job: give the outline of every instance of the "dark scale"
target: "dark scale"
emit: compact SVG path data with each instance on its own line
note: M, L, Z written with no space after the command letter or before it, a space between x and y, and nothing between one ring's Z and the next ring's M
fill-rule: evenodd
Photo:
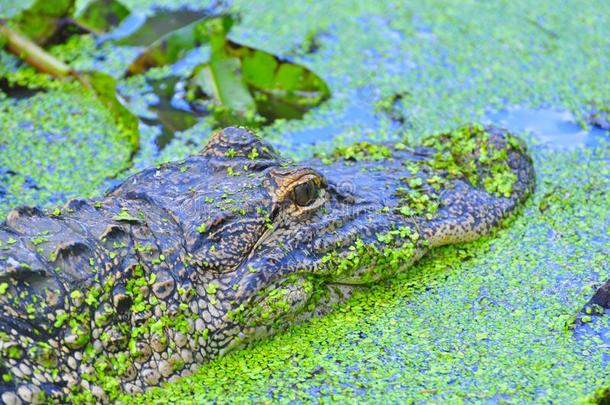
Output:
M381 160L366 156L358 161L338 157L323 164L318 158L297 164L282 159L271 146L244 129L228 128L215 134L200 154L143 171L129 178L100 200L75 200L60 208L46 212L36 208L22 207L10 212L0 230L0 398L7 403L33 402L45 395L58 400L73 392L89 392L89 400L110 401L121 391L134 394L194 371L206 361L314 315L326 313L333 304L349 297L353 291L405 269L434 246L472 240L488 232L525 200L535 184L531 161L517 141L501 129L473 127L465 151L445 148L462 139L445 133L424 147L410 148L386 145L390 153ZM489 161L506 168L503 179L494 177ZM108 379L118 382L116 390L105 392L100 386L113 386Z

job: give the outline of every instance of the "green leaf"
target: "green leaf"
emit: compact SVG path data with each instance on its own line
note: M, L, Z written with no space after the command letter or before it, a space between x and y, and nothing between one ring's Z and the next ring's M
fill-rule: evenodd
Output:
M61 19L72 14L75 7L75 0L36 0L32 6L24 11L11 21L16 25L20 32L38 44L43 44L51 38L61 27Z
M189 8L182 8L174 10L161 9L146 18L146 19L136 30L125 37L122 37L114 41L119 45L136 46L147 47L162 37L194 22L202 19L220 15L220 11L215 9L221 9L222 6L213 6L208 9L200 10L193 10Z
M156 40L141 53L127 69L126 76L142 73L153 67L161 66L174 63L182 57L189 51L199 46L212 43L212 36L220 36L223 38L230 29L233 23L231 16L220 16L218 17L207 17L203 18L169 33Z
M330 92L325 82L313 72L304 67L281 59L267 52L238 44L223 37L213 36L211 61L196 68L188 86L188 93L191 101L197 100L216 112L217 118L225 125L246 124L255 126L258 113L269 121L279 118L301 118L305 112L319 104L330 96ZM220 113L218 109L213 106L221 106Z
M268 53L261 51L256 51L251 54L242 57L243 65L243 77L244 81L254 86L261 88L268 88L274 85L275 73L278 66L278 62L274 56ZM248 49L244 47L243 49Z
M257 108L260 113L270 119L281 118L299 118L309 109L318 105L330 96L330 92L325 82L317 75L305 67L281 59L264 51L240 45L229 41L226 47L229 55L239 55L243 63L242 76L243 80L249 87L257 102Z
M84 10L79 15L77 20L85 25L89 28L93 29L99 32L106 32L111 28L116 26L125 18L130 14L130 10L117 0L94 0L88 4Z
M227 39L228 34L234 20L228 15L204 17L203 18L166 34L146 48L127 69L126 75L140 74L153 67L175 63L189 51L197 47L206 46L210 49L210 59L194 69L187 86L187 97L189 101L212 113L219 125L243 125L258 126L262 122L282 118L299 118L310 109L318 105L330 96L330 92L325 82L317 75L305 67L288 61L264 51L249 47Z
M239 72L241 68L241 61L237 58L226 58L213 61L200 67L194 78L194 83L223 106L234 112L244 115L255 111L256 107L253 99L245 83L240 79Z

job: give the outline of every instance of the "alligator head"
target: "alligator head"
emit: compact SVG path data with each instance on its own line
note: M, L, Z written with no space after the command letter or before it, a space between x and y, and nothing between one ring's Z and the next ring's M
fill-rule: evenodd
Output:
M490 231L524 200L535 184L532 164L520 142L502 130L473 126L430 138L421 146L356 144L320 159L296 163L284 159L268 144L244 129L228 128L216 133L201 153L181 161L169 163L135 174L98 201L73 200L66 207L47 212L31 208L14 209L0 228L0 374L0 392L4 401L33 401L43 393L59 397L78 390L84 399L108 400L122 391L135 393L193 371L205 361L313 315L324 313L362 287L407 268L433 246L472 240Z

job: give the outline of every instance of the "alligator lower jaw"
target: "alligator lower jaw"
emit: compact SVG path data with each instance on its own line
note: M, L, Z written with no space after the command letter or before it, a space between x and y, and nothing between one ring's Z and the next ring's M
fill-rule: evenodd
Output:
M378 274L382 274L386 277L380 277L376 279L369 279L365 282L353 275L351 279L347 276L341 279L320 283L317 301L311 302L313 294L309 297L307 302L314 305L303 305L301 310L295 313L286 313L268 323L248 327L244 326L237 336L228 345L221 349L219 356L248 346L254 342L267 338L291 327L305 322L315 317L319 317L330 313L339 305L350 299L355 292L367 290L373 284L383 278L387 278L410 267L413 262L410 261L388 275L381 272L374 272ZM376 269L372 267L358 269L357 274L367 274ZM418 259L426 252L421 251L414 256L413 261Z

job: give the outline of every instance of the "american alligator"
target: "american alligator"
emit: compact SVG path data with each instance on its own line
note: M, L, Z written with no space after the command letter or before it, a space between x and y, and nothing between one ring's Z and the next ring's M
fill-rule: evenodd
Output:
M204 362L310 316L322 314L364 286L402 271L435 246L473 240L489 232L518 207L535 186L532 163L520 141L503 130L475 125L428 138L422 146L357 144L328 155L298 163L282 159L270 145L244 129L230 128L217 132L199 154L137 173L97 200L73 200L53 210L25 207L12 210L0 227L0 395L5 403L34 402L44 398L108 401L123 393L133 394L193 372Z

